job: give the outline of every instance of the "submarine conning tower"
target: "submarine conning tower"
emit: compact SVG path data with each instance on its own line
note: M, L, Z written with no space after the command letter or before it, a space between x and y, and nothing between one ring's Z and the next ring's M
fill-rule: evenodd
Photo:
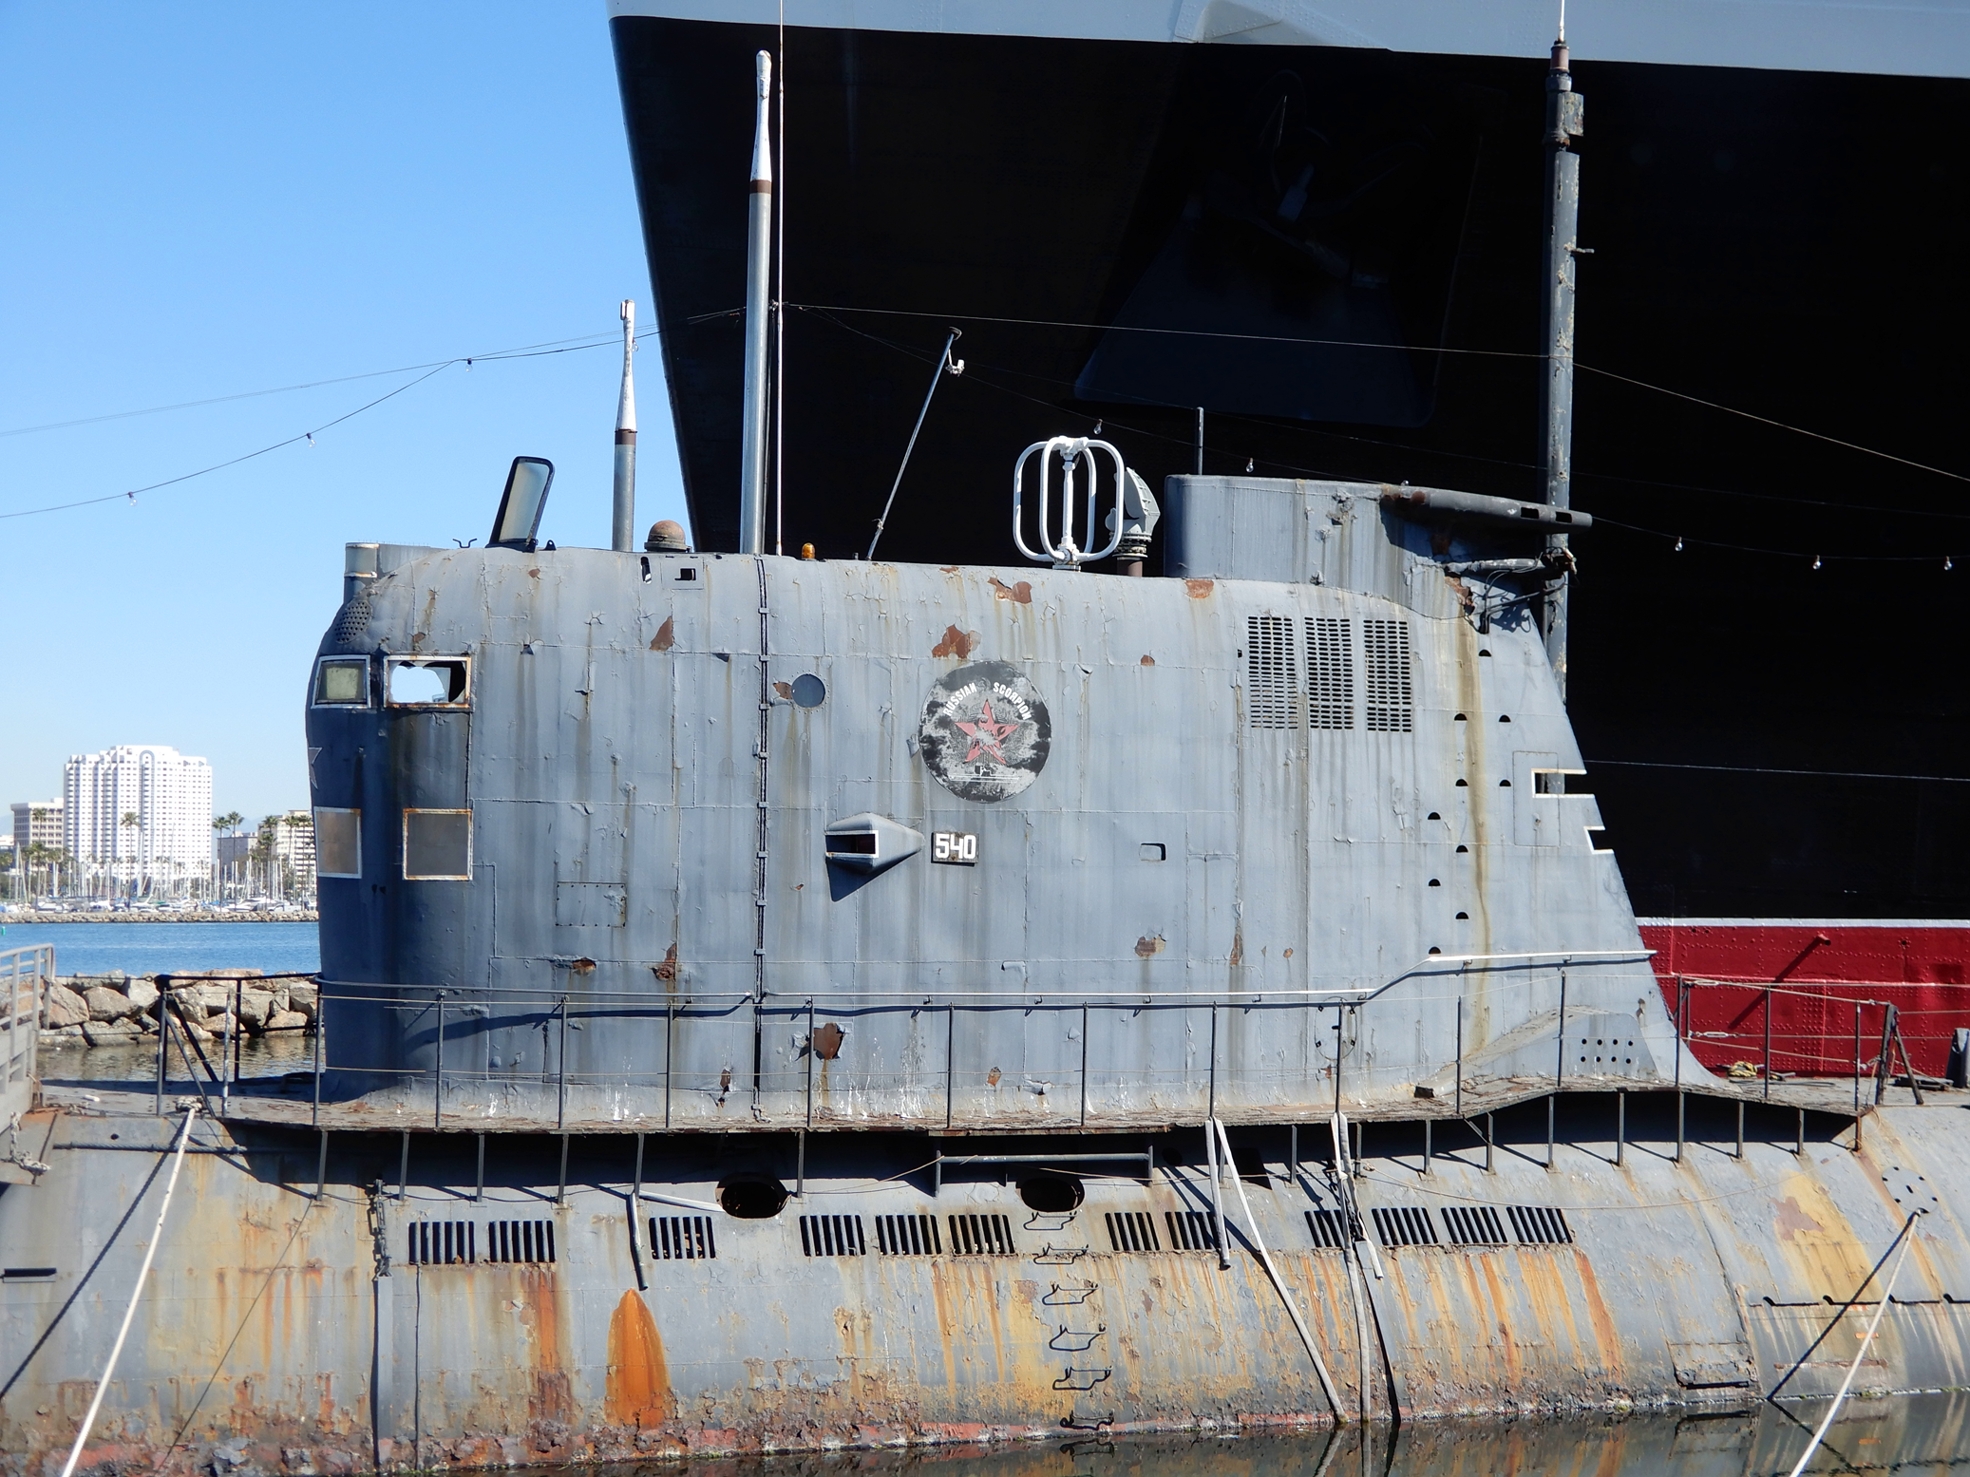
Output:
M1194 476L1167 482L1162 577L672 552L352 545L345 598L312 672L307 720L316 814L329 1095L478 1127L721 1130L884 1127L1026 1131L1430 1114L1570 1087L1667 1084L1679 1049L1593 800L1564 783L1584 770L1528 603L1551 569L1552 507L1406 486Z

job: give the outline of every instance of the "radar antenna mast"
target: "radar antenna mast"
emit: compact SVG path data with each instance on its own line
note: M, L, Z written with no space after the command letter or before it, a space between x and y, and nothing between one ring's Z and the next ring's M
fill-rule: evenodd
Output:
M1564 31L1564 4L1561 0L1557 39L1553 42L1547 86L1546 141L1548 154L1543 309L1547 388L1541 412L1542 449L1546 473L1543 501L1558 509L1569 508L1576 280L1576 256L1589 253L1578 247L1579 157L1571 143L1583 133L1583 97L1573 90ZM1567 608L1571 558L1564 532L1548 537L1548 550L1555 576L1544 592L1543 631L1546 650L1564 701L1567 684Z

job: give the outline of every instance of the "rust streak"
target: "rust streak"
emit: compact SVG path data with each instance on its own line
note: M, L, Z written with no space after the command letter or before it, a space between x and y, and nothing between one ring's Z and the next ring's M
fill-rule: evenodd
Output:
M975 648L979 640L979 632L964 632L954 625L947 625L942 638L932 649L931 656L940 658L947 657L967 658Z
M1030 582L1021 580L1009 586L992 576L988 582L993 589L996 598L1022 604L1031 604L1032 590Z
M676 1403L670 1385L663 1345L653 1318L639 1293L632 1289L625 1292L611 1316L608 1337L608 1359L605 1401L609 1420L627 1426L657 1426L675 1416Z

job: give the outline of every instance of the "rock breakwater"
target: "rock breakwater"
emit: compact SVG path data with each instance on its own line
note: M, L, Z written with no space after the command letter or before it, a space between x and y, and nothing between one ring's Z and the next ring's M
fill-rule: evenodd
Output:
M47 1044L70 1042L93 1046L126 1044L157 1032L160 1012L168 1007L177 1026L201 1041L236 1033L249 1038L275 1033L312 1031L319 1011L319 992L313 981L266 977L258 969L180 971L165 976L131 976L115 970L101 975L59 977L50 983L41 1005L42 1040Z

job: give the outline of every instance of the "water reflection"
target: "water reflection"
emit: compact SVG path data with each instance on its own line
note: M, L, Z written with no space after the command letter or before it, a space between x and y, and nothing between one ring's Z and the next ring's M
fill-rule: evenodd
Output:
M1400 1428L1281 1434L1073 1440L1018 1447L703 1460L634 1470L697 1477L887 1477L1237 1477L1546 1477L1785 1477L1805 1449L1825 1405L1801 1402L1706 1414L1638 1414L1592 1418L1412 1422ZM1914 1476L1970 1471L1969 1394L1849 1401L1808 1468L1809 1473L1892 1472Z

